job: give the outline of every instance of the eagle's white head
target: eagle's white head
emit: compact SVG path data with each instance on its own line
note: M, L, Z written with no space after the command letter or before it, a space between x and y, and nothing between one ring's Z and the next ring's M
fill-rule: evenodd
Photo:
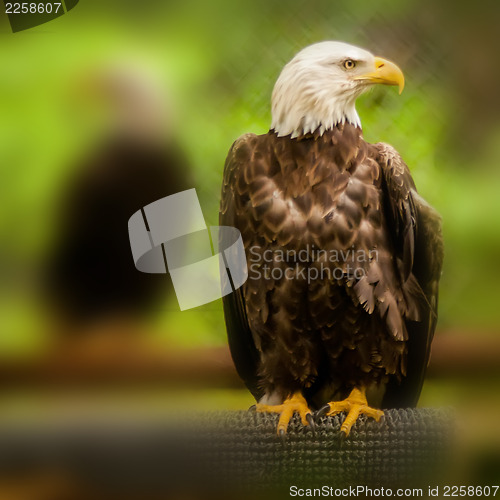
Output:
M309 46L300 51L283 69L275 85L272 96L272 129L280 136L289 135L293 138L319 129L320 134L340 123L348 122L360 127L360 120L355 107L356 98L375 84L398 85L401 94L404 86L404 77L402 71L392 62L373 56L370 52L348 44L332 41L326 41Z

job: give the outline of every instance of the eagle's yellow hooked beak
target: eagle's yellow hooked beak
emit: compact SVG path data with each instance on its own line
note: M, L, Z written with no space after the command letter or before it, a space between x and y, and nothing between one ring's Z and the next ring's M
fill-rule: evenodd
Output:
M356 77L355 80L361 80L388 85L397 85L399 88L399 94L402 93L404 86L404 76L400 68L395 64L389 61L379 57L375 57L375 71Z

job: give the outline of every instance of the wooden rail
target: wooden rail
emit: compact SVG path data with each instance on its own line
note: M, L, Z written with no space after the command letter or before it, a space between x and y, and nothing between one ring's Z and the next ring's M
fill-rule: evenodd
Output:
M50 352L42 356L25 359L0 359L0 389L18 386L29 386L52 385L61 386L82 384L86 385L99 384L171 384L175 386L218 387L235 388L243 386L236 373L227 347L214 347L212 348L180 349L158 349L146 352L140 350L114 354L110 352L106 355L89 356L67 351ZM480 338L472 332L468 335L437 335L435 339L427 377L470 377L500 374L500 336L496 337Z

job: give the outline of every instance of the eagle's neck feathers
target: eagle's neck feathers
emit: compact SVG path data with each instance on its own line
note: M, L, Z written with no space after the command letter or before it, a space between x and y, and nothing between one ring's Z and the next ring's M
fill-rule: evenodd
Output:
M365 90L352 84L342 82L335 86L330 81L328 85L319 78L313 79L299 73L284 72L277 81L272 96L272 120L271 129L275 131L279 137L284 136L299 137L319 130L320 134L332 129L337 125L348 123L361 128L361 122L355 107L356 98Z

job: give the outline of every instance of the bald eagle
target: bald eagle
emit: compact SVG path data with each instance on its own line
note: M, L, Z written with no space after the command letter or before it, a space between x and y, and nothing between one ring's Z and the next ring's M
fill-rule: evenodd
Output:
M304 48L283 68L272 93L272 123L268 134L245 134L232 145L225 163L219 224L236 227L241 232L248 262L248 279L242 288L223 298L229 344L237 371L258 402L256 411L280 413L277 432L283 437L293 414L298 412L304 425L314 425L314 410L321 415L347 414L340 431L347 435L360 414L380 420L384 408L415 406L421 390L437 318L438 288L443 256L440 216L417 192L410 171L396 150L386 143L370 144L363 139L360 119L355 109L356 98L375 84L404 86L403 72L393 63L349 44L327 41Z

